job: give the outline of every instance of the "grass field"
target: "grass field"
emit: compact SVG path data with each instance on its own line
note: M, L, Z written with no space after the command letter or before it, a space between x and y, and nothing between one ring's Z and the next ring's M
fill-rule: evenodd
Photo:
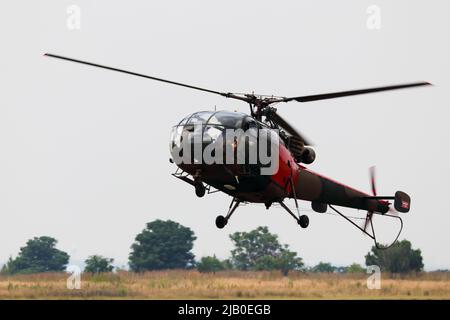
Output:
M139 274L124 272L95 275L81 274L81 289L68 290L66 284L67 274L59 273L7 276L0 276L0 299L412 299L450 299L450 273L426 273L401 277L382 274L381 290L369 290L366 285L368 274L327 274L291 273L288 277L284 277L278 272L244 272L230 271L213 274L202 274L195 271L173 271L148 272Z

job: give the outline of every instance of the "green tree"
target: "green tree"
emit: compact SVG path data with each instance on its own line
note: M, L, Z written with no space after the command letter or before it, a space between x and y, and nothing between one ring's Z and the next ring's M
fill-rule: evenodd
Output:
M234 266L240 270L281 270L286 276L289 270L298 270L302 268L303 264L302 259L294 252L289 250L288 245L281 245L278 240L278 236L270 233L267 227L260 227L249 232L237 232L229 236L235 247L231 252L231 260Z
M156 220L147 224L145 229L141 233L136 236L135 241L131 247L132 250L129 256L129 260L130 270L138 272L149 270L188 268L194 266L194 256L191 251L193 247L193 243L196 238L193 231L189 228L183 226L176 222L170 220L166 221Z
M385 249L378 249L377 247L373 246L370 252L365 256L366 266L373 265L378 265L382 271L385 271L393 273L399 273L418 272L423 270L423 260L420 249L413 250L411 243L407 240L403 240L399 242L397 241L392 247Z
M335 271L337 269L329 263L320 262L310 270L313 272L322 273L331 273Z
M352 264L346 268L346 272L349 273L365 273L366 271L366 269L359 264L358 263L354 263Z
M216 272L220 271L225 270L225 266L223 262L222 262L214 255L215 256L210 256L202 257L200 261L197 264L197 270L200 272Z
M98 255L93 255L88 257L85 261L86 266L85 267L84 271L90 273L99 273L112 272L114 268L112 264L114 260L115 259L109 258L108 258Z
M229 270L233 269L233 264L231 260L232 259L226 259L222 261L222 265L223 264L225 270Z
M288 245L285 245L283 249L282 248L281 253L278 257L278 269L282 272L284 276L287 276L289 271L292 270L302 270L304 265L302 259L298 257L296 252L292 251L290 251Z
M5 275L11 274L11 271L9 270L11 267L13 263L13 260L11 256L10 256L8 260L8 262L3 265L1 271L0 269L0 274Z
M297 253L289 250L286 244L285 247L280 249L280 251L277 255L273 256L263 256L257 259L255 265L253 269L258 270L280 270L284 276L287 276L290 270L301 270L303 266L302 258L297 257Z
M41 237L36 237L27 241L26 246L22 247L18 255L15 259L10 258L3 270L5 273L12 274L24 274L48 272L57 272L64 271L69 260L69 256L66 252L56 249L57 240L51 237L43 236Z

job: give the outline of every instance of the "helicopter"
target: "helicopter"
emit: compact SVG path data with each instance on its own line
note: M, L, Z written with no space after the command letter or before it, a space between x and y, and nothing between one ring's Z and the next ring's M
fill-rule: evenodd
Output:
M388 248L396 242L403 228L403 221L399 214L410 212L411 197L401 190L390 196L378 195L375 184L375 170L373 166L370 171L371 194L363 192L308 169L306 166L314 162L316 155L311 142L278 113L275 104L294 102L303 103L387 91L433 85L425 81L394 85L310 95L289 97L243 93L223 92L116 68L54 54L46 53L44 56L110 70L204 92L247 103L250 109L250 114L221 110L193 112L184 118L173 127L170 141L171 153L170 162L177 164L177 170L171 175L194 187L195 193L199 198L215 192L223 192L232 198L226 215L218 215L215 221L217 228L221 229L225 227L236 210L241 204L252 203L263 203L268 210L274 204L281 206L298 224L302 228L307 228L309 224L308 216L300 212L298 200L310 201L312 210L319 213L326 213L329 209L346 220L372 239L378 248ZM241 132L250 132L259 139L252 146L258 150L268 143L272 146L271 154L276 163L276 169L269 174L262 174L268 166L260 161L250 163L248 150L244 150L243 156L245 160L240 162L215 161L208 163L199 160L199 156L189 148L183 155L181 144L190 147L199 146L202 152L214 143L220 152L215 152L214 159L224 160L224 150L234 150L234 158L240 145L249 146L249 139ZM378 245L373 220L374 215L381 215L399 220L400 228L394 241L388 246ZM363 225L359 225L335 207L343 207L366 211ZM223 138L226 130L240 130L241 135L234 135L231 139ZM288 207L285 202L290 199L294 200L295 212ZM183 160L174 161L178 154Z

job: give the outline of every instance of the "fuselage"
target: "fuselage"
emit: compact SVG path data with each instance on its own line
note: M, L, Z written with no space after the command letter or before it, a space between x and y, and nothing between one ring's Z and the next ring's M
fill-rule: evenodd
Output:
M195 142L203 150L220 137L224 137L226 129L247 132L258 137L265 136L260 132L271 131L267 135L272 143L273 136L280 137L277 131L243 113L223 111L205 111L189 115L173 128L171 140L171 153L174 158L174 147L179 146L188 139L192 147L187 161L176 162L179 168L205 183L242 201L269 204L282 201L286 198L295 198L312 202L317 205L324 204L329 204L377 212L384 213L388 211L388 202L368 198L369 195L316 173L297 163L282 138L278 138L275 145L277 152L270 155L276 155L277 168L270 174L262 174L265 165L260 163L259 158L256 163L250 163L247 153L243 163L234 162L230 163L225 161L225 154L223 163L206 163L200 159L200 154L193 151ZM238 137L231 139L223 138L220 144L223 148L223 153L227 150L236 150L241 143L248 143L248 139ZM258 140L258 150L265 140ZM197 135L197 142L193 141Z

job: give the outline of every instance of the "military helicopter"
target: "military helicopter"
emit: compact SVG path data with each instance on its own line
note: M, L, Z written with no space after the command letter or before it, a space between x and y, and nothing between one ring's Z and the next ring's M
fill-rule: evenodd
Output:
M399 232L391 245L398 239L403 227L403 222L398 213L409 213L411 200L405 192L398 191L392 196L381 196L377 194L375 183L375 170L371 168L370 173L372 194L363 192L310 170L305 166L314 162L316 156L311 142L300 133L282 117L278 114L274 104L293 102L304 103L314 101L431 85L428 81L328 93L302 96L288 97L259 95L254 93L242 94L218 91L164 79L58 55L46 52L45 56L128 74L221 96L227 98L242 101L250 106L250 114L226 111L203 111L190 114L173 127L171 139L171 156L170 160L173 164L173 147L178 145L183 141L193 145L195 135L199 136L202 150L222 136L226 129L262 131L269 132L266 141L271 134L277 137L276 152L277 170L270 174L261 174L264 166L260 161L253 163L225 163L220 161L211 163L196 162L191 152L187 158L195 161L186 161L176 162L178 167L173 176L193 186L198 197L203 197L206 193L223 192L231 196L232 200L226 215L217 216L215 223L218 228L224 228L237 208L244 203L263 203L268 210L274 204L278 204L291 215L303 229L309 226L309 216L300 213L298 200L310 201L313 212L326 213L329 208L374 240L376 247L385 248L390 246L379 246L372 220L374 215L381 215L400 220ZM364 224L360 226L338 210L336 206L351 208L366 211ZM223 139L221 144L236 149L239 143L248 144L248 140L235 137L231 140ZM295 213L284 203L288 199L293 199L296 208ZM199 130L194 127L199 126Z

